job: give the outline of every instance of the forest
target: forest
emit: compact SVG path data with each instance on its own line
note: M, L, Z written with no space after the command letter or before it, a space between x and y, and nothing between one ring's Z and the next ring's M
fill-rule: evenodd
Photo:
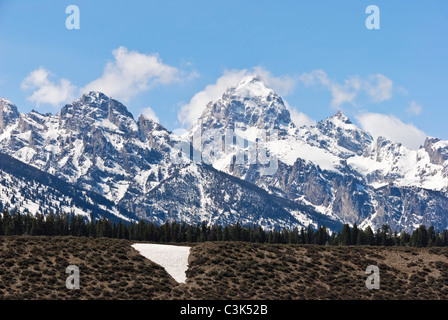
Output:
M446 229L441 232L433 227L420 226L410 233L406 232L393 232L387 224L374 231L370 227L359 229L355 223L352 227L346 223L341 231L331 232L323 225L316 229L311 226L304 228L266 230L258 226L237 224L224 226L216 225L209 225L205 222L194 224L180 223L173 221L168 221L161 225L141 220L137 223L113 222L104 218L100 219L88 218L84 216L63 213L59 214L51 213L45 216L41 214L34 215L15 212L11 213L6 210L0 216L0 235L9 236L19 235L40 236L68 236L98 238L112 238L165 243L191 243L211 241L233 241L280 244L306 244L340 246L384 246L443 247L448 246L448 233Z

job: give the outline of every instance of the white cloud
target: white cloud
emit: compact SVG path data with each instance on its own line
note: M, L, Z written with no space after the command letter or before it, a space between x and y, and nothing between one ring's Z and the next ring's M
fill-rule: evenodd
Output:
M407 89L401 86L397 86L396 90L399 94L403 96L407 96L409 93Z
M294 108L290 106L288 102L283 98L284 99L282 99L286 107L290 114L291 120L295 125L299 128L303 126L315 126L317 122L309 117L305 113L301 112Z
M421 114L422 110L422 109L421 105L414 101L412 101L407 109L407 112L414 115L418 115Z
M318 70L314 70L309 73L303 73L303 74L299 76L299 80L308 86L319 84L326 86L330 86L330 80L326 72L320 69Z
M340 83L330 79L325 71L320 69L318 70L314 70L308 73L304 73L299 76L299 80L306 86L321 85L327 88L332 93L332 100L331 105L335 108L340 108L341 105L345 103L355 103L355 98L358 96L359 92L363 92L369 96L373 102L381 102L390 99L392 96L393 82L385 76L381 74L371 75L366 78L368 79L363 79L358 76L352 76Z
M25 78L21 84L21 88L24 90L33 90L32 94L27 99L35 103L39 106L41 104L49 104L53 106L58 106L63 103L73 100L76 87L72 85L70 81L66 79L61 79L58 84L49 79L52 75L49 71L42 67L33 71Z
M212 101L219 99L226 90L237 85L245 76L256 75L263 81L265 85L281 95L286 95L292 91L296 83L296 80L289 76L285 75L276 77L272 75L269 71L261 67L255 67L252 72L246 69L238 70L225 70L222 76L213 84L209 85L202 91L195 94L189 103L183 105L178 115L178 120L184 125L192 125L201 115L207 104Z
M387 115L375 113L365 113L357 116L356 118L361 127L372 135L376 139L377 137L382 136L392 141L400 142L405 146L412 149L418 149L420 145L423 145L427 135L422 131L412 124L406 124L396 117L392 115Z
M292 122L298 127L307 126L314 126L316 125L316 121L310 118L305 114L296 110L297 109L289 108L289 110Z
M287 75L282 75L277 77L272 75L271 73L262 67L257 66L259 67L255 67L252 73L256 75L263 80L264 84L269 88L272 88L277 94L282 95L287 95L291 93L295 86L297 82L297 80Z
M347 83L343 86L337 83L332 83L330 87L330 88L332 95L332 100L331 105L335 108L339 108L342 104L347 103L353 103L354 100L357 94L357 91L353 91L353 89L350 84Z
M149 119L153 120L154 122L159 123L159 119L156 114L150 107L147 107L142 110L142 115Z
M367 93L373 100L375 102L381 102L390 99L392 96L393 83L390 79L385 76L381 74L377 74L369 76L369 81L364 81L363 86L364 89Z
M81 89L81 94L91 91L100 91L108 95L126 102L139 93L145 91L158 84L169 84L175 82L181 81L182 73L176 68L163 63L157 53L148 55L140 53L136 51L129 51L124 46L114 50L113 49L114 61L107 63L102 76L91 82ZM196 72L193 77L197 76Z
M89 83L78 91L80 95L92 91L99 91L127 103L134 96L139 93L147 90L159 84L164 85L182 81L188 81L199 77L199 74L194 70L188 73L181 71L176 68L163 63L157 53L148 55L140 53L136 51L129 51L124 47L120 47L112 51L114 57L114 61L108 62L101 77ZM49 79L53 76L49 71L42 67L30 73L21 85L23 90L34 90L32 94L27 99L38 104L46 103L55 106L74 100L77 89L68 79L61 79L58 84Z
M357 78L352 78L345 81L342 85L330 79L325 71L320 69L318 70L314 70L308 73L304 73L298 77L300 81L307 86L321 85L329 89L332 95L332 100L331 105L336 108L339 108L343 104L348 102L352 103L355 98L360 87L360 83Z

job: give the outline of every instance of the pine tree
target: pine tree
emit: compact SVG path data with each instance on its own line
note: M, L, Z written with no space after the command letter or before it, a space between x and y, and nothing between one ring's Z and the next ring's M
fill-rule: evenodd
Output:
M394 234L393 241L393 245L398 246L400 242L399 239L397 231L395 231Z
M411 238L411 242L413 246L420 247L426 247L427 245L428 239L426 227L425 225L421 225L421 226L413 231Z
M239 220L234 227L233 225L233 231L231 237L232 235L232 241L239 241L241 237L241 226L239 222Z
M299 232L297 227L295 227L292 231L291 233L290 231L289 241L290 243L295 244L299 243Z
M32 219L31 224L30 235L35 236L39 234L38 231L37 221L36 219Z
M208 236L207 240L210 241L216 241L217 239L217 228L214 224L214 226L210 227L210 232L208 232Z
M3 219L4 213L0 213L0 235L4 235ZM6 211L7 210L3 211L6 212ZM1 202L0 204L1 206Z
M344 224L341 232L341 236L340 240L342 245L347 246L349 246L351 243L351 232L350 227L348 224Z
M126 239L131 240L136 240L136 224L133 222L131 222L129 226L125 224L124 227L124 235Z
M22 214L21 216L20 212L15 212L12 217L13 229L13 234L16 235L22 235L23 230L22 229L23 227L22 222L23 224L22 218Z
M304 227L302 227L300 233L300 243L302 244L306 244L306 238L305 231Z
M191 243L196 241L195 240L194 229L192 225L188 225L186 235L186 241ZM224 240L227 241L229 240Z
M418 228L420 235L420 240L419 238L420 245L421 247L425 247L428 246L428 241L429 239L427 230L425 225L423 225Z
M308 226L306 230L306 244L312 244L313 242L313 236L314 238L313 230L311 226L312 225L308 225Z
M4 211L3 216L3 226L4 234L5 236L12 235L13 235L14 229L11 216L8 211Z
M359 229L358 228L356 224L355 222L350 232L350 244L352 245L356 245L358 240Z
M408 232L403 231L400 236L399 239L400 246L408 246L410 243L411 238Z
M430 226L427 230L427 241L426 241L428 246L434 246L436 238L435 228L432 226Z
M171 242L178 242L179 234L179 225L174 221L173 221L170 228L171 230L171 234L170 238Z
M333 233L331 234L328 241L329 245L333 246L336 245L337 245L337 241L336 236L337 236L335 232L331 232Z
M54 233L55 215L54 213L50 213L46 218L45 222L44 233L47 235L51 236L55 235Z
M367 237L365 231L361 229L358 230L358 235L356 241L356 245L366 245L367 243Z
M318 230L316 234L316 244L321 245L325 245L327 242L327 232L325 224L318 229Z
M438 247L444 246L443 245L443 240L442 236L439 231L438 229L435 236L435 241L434 245Z
M120 220L116 229L116 233L118 238L121 239L127 239L125 231L125 226L123 222L121 221Z
M183 221L180 228L180 236L179 241L181 242L185 242L186 240L186 236L187 226L185 222L186 221Z
M218 226L217 227L217 241L223 241L223 233L222 226L220 225Z
M95 238L96 236L95 229L96 231L95 224L95 219L93 214L90 215L89 228L88 226L89 232L89 237L91 237Z
M448 246L448 230L444 229L446 230L443 230L441 237L442 239L442 246Z
M204 242L207 241L207 225L205 221L202 221L201 226L200 234L199 239L200 242Z
M389 226L385 224L384 223L381 229L382 230L378 230L378 239L379 245L383 246L387 246L388 244L388 238Z

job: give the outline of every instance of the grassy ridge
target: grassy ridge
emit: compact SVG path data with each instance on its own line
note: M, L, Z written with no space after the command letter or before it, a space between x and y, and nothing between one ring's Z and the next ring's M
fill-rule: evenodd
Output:
M342 247L299 245L278 245L226 242L210 242L194 244L191 252L186 284L177 284L161 267L142 257L131 247L132 241L102 238L97 239L70 237L21 237L0 237L0 299L446 299L448 295L448 248L366 247ZM364 286L367 276L364 271L368 265L377 265L380 270L381 283L380 290L369 290ZM66 267L72 264L79 265L81 290L67 290L64 282L68 276L65 272Z

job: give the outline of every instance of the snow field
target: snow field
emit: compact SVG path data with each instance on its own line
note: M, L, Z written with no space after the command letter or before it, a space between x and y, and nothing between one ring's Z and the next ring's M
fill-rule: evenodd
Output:
M190 252L191 247L181 246L168 245L152 244L133 244L132 247L138 251L139 251L141 255L150 260L164 267L167 272L179 283L186 283L186 271L188 268L188 260Z

